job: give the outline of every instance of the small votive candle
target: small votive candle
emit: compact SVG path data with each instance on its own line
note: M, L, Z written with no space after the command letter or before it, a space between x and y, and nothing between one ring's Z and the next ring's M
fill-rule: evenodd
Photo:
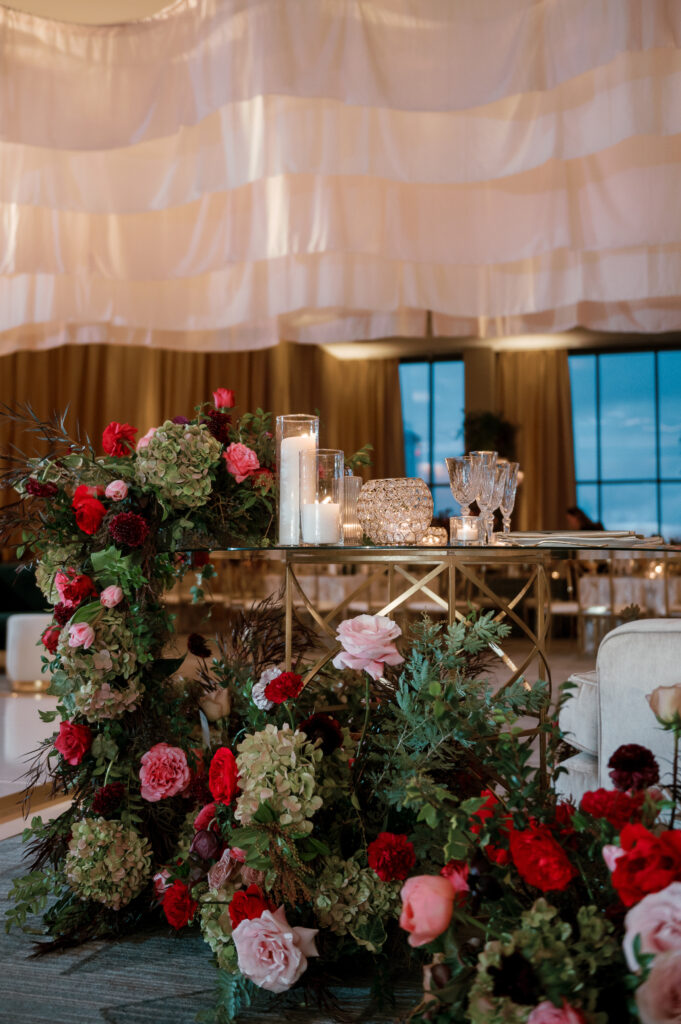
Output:
M470 516L459 516L457 517L450 517L450 541L452 545L461 546L471 546L480 545L482 536L481 523L478 517Z
M341 539L340 503L332 502L330 498L302 505L302 540L305 545L339 544Z

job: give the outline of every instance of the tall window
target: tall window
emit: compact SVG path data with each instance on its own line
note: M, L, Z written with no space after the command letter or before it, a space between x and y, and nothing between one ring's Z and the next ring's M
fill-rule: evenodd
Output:
M433 494L435 515L455 514L459 510L449 488L449 480L444 459L463 453L464 383L464 362L460 360L407 361L400 364L400 377L404 434L406 471L407 475L421 477L429 486Z
M647 533L661 533L666 539L681 538L681 350L570 355L570 369L578 505L593 519L602 521L606 529L632 529Z

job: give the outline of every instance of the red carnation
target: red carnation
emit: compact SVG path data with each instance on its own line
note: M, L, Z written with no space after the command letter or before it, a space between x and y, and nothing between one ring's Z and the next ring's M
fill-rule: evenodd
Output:
M238 786L238 773L235 756L228 747L219 747L212 759L209 770L209 786L211 794L215 801L229 805L233 800L236 794Z
M219 826L215 817L217 805L214 801L203 807L194 820L194 830L199 831L210 829L214 831L219 831Z
M415 864L415 857L414 846L405 835L386 832L381 832L377 837L368 847L368 863L382 881L387 882L397 880L404 881Z
M175 880L171 886L166 889L163 899L163 911L170 925L177 930L189 923L193 917L197 907L197 901L192 899L187 885L182 880Z
M91 535L97 531L106 513L106 507L96 498L90 495L92 489L82 485L77 488L72 501L72 505L78 527L86 534Z
M47 498L53 497L58 493L58 488L56 484L52 482L40 482L36 478L30 477L26 484L26 492L33 496Z
M275 907L263 892L258 885L252 884L245 890L236 891L229 905L229 914L233 930L243 921L259 918L265 910L273 911Z
M269 700L276 704L280 704L290 698L297 698L303 688L303 681L301 676L295 673L289 672L283 672L268 683L264 690L264 696Z
M478 835L486 829L488 820L493 817L495 810L499 805L498 799L490 789L481 790L480 797L485 797L485 802L471 817L469 824L469 829L472 834ZM511 859L507 849L493 844L487 844L484 849L486 856L495 863L502 866L508 864ZM498 821L498 826L503 835L507 834L512 826L512 819L510 815L505 815Z
M135 436L138 429L126 423L123 424L113 421L103 430L102 440L103 448L106 454L117 457L129 456L132 452L135 442Z
M61 632L60 626L56 625L51 625L42 633L41 640L44 646L50 654L55 654L56 652Z
M93 739L91 730L88 726L75 724L67 721L61 721L59 729L59 735L54 742L54 746L69 764L75 766L79 765L90 748Z
M74 613L74 607L63 602L58 602L53 609L53 616L56 622L60 626L65 626ZM86 579L88 577L82 577Z
M618 857L610 879L625 906L629 907L641 900L645 895L665 889L672 882L681 881L681 830L666 831L656 836L640 824L626 824L620 835L620 846L625 852Z
M608 766L611 770L609 774L614 786L619 790L626 791L631 789L640 790L653 786L660 780L659 767L653 753L647 748L634 743L622 745L611 755Z
M135 513L129 512L122 512L113 517L109 524L109 533L117 544L135 548L142 546L149 532L149 525L143 517Z
M619 831L628 823L640 820L642 807L645 797L644 791L635 792L631 795L618 790L607 790L602 788L595 791L586 792L583 796L580 803L580 809L595 818L604 818Z
M520 831L512 828L510 835L510 852L514 864L524 881L544 892L564 890L577 872L563 849L551 835L549 830L544 826L531 825L528 829Z

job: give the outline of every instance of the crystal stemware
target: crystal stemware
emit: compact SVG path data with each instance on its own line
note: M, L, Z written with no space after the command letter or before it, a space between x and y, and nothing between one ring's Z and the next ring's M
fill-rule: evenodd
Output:
M470 516L470 505L476 499L478 466L477 462L469 456L444 458L449 475L450 487L453 496L461 508L461 515Z
M511 461L508 465L508 473L501 500L499 506L503 519L503 533L507 535L510 531L510 521L515 502L518 478L519 463Z

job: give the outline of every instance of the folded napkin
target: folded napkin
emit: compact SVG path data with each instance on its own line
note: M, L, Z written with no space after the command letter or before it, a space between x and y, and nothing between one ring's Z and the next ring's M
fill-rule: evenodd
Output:
M644 537L637 535L632 531L529 531L527 532L513 532L505 535L504 540L514 546L585 548L614 548L623 549L658 548L665 545L662 537Z

